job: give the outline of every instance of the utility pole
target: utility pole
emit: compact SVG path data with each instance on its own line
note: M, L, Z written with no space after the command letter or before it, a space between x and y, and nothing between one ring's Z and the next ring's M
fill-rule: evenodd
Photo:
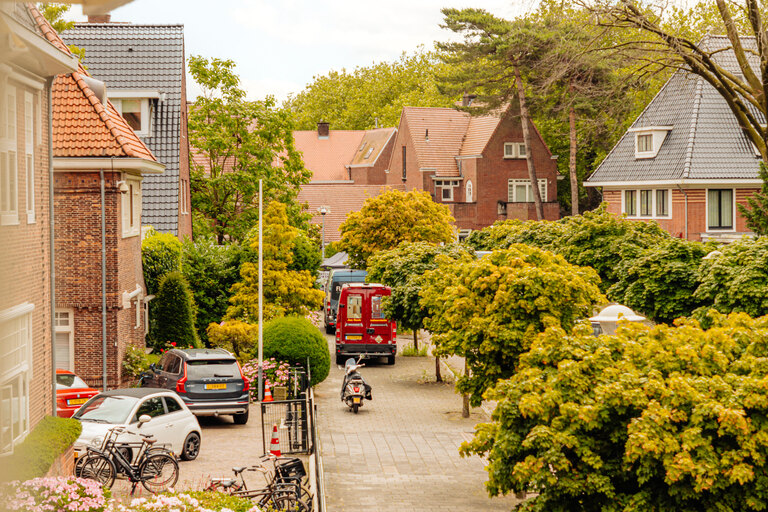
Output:
M258 290L259 302L258 325L258 398L260 402L263 400L263 253L262 232L263 222L262 193L262 179L259 179L259 224L258 247Z

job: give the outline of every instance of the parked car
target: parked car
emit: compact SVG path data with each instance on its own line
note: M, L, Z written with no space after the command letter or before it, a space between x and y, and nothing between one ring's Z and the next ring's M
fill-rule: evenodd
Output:
M150 366L150 374L142 380L142 386L147 386L174 390L192 412L197 416L232 415L235 424L246 424L248 420L250 400L249 389L250 385L235 357L224 349L173 349L164 353L158 364Z
M363 270L336 269L330 272L325 288L324 322L326 333L331 334L335 332L338 301L341 291L342 286L347 283L364 283L368 272Z
M396 339L396 322L385 317L382 307L382 297L391 295L391 288L380 284L359 284L354 283L342 285L339 301L335 341L336 347L336 363L341 366L347 357L356 357L361 355L367 357L386 357L389 365L394 365L397 348Z
M89 399L98 393L98 390L92 388L85 383L82 379L72 372L64 369L56 369L57 416L68 418L72 416L76 410Z
M174 392L163 389L151 388L128 388L101 392L82 405L72 417L82 422L82 431L74 446L76 457L82 455L89 443L99 447L107 431L114 426L127 426L129 431L153 435L157 446L164 446L185 460L193 460L198 456L201 443L201 429L196 418ZM139 437L126 432L120 435L118 442L135 443L141 442ZM152 419L148 422L140 425L139 418L143 415L147 415ZM129 459L137 454L129 453Z

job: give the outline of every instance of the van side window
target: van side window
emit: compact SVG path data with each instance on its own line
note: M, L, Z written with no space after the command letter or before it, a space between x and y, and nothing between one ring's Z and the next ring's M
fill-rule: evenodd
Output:
M347 298L347 320L362 320L362 296L350 294Z
M371 319L384 319L385 317L382 308L382 296L376 296L371 297Z

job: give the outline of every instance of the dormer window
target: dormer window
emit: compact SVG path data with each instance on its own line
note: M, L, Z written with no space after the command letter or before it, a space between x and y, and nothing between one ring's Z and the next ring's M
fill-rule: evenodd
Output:
M635 136L635 159L655 158L658 153L667 135L673 126L654 126L652 127L646 127L630 128L629 132L634 132Z
M142 137L148 137L152 135L152 117L156 101L161 100L161 95L158 91L144 90L121 90L111 89L108 91L110 100L116 109L136 133L138 135Z

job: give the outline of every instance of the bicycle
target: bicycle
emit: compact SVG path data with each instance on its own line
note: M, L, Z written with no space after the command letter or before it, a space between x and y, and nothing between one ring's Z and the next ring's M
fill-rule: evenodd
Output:
M100 448L88 446L82 461L78 461L75 470L76 476L96 480L106 487L111 488L114 483L118 470L123 473L132 484L131 495L135 492L136 487L140 483L150 492L154 494L165 491L173 486L178 481L178 464L173 456L167 449L151 447L156 441L153 436L129 431L125 427L117 426L108 430ZM129 452L133 443L118 443L117 439L122 432L142 437L135 458L135 463L131 463Z
M306 473L302 461L297 458L281 458L268 454L261 457L262 463L252 466L236 467L232 468L235 478L213 478L205 490L210 491L222 492L235 496L244 497L253 499L258 498L258 504L262 506L269 505L278 510L288 510L311 511L313 497L305 481ZM259 472L263 474L266 484L265 488L252 490L248 489L244 477L246 471ZM272 471L264 463L270 459L273 463Z

